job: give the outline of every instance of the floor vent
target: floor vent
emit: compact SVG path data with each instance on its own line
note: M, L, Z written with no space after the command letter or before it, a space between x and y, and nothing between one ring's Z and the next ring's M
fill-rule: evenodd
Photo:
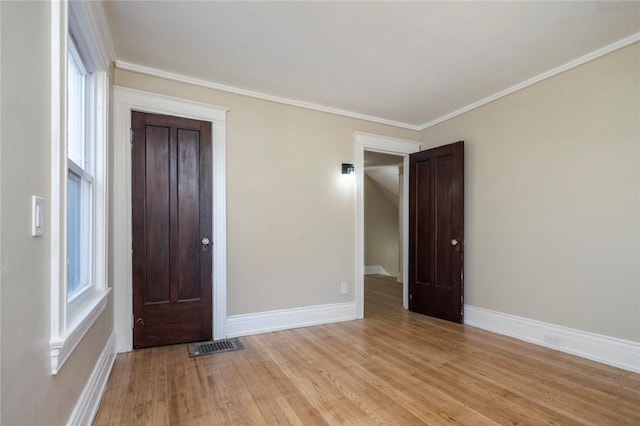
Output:
M201 342L188 344L188 349L190 357L195 357L232 351L243 350L243 346L237 338L232 339L227 339L216 341Z

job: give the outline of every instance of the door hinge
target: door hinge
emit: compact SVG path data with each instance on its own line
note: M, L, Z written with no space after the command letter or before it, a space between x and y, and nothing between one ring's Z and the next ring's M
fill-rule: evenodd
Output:
M130 144L133 145L134 132L133 131L131 127L130 129Z
M409 296L409 300L412 300L413 296L411 293Z
M134 327L134 317L133 312L130 316L131 329L135 328Z

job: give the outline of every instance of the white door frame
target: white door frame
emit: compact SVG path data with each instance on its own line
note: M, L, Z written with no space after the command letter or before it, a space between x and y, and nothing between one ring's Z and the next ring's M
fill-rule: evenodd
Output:
M354 281L356 309L356 318L364 318L364 246L365 242L364 225L364 152L371 151L396 155L404 157L403 162L403 191L402 208L403 256L402 272L403 292L403 307L408 310L408 234L409 154L420 151L421 146L419 142L359 132L354 132L355 146L356 201L356 230L355 253L355 277Z
M213 336L215 340L226 338L226 283L227 279L226 242L226 116L228 108L116 86L114 90L114 115L113 204L113 262L114 320L117 339L117 352L131 351L133 346L132 317L132 254L131 181L131 110L162 114L212 122L213 187L213 251L212 301L213 307Z

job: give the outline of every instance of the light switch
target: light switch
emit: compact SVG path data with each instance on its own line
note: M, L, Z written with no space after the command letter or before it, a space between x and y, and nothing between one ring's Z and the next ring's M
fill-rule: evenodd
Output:
M32 196L32 231L31 235L35 237L43 236L44 232L44 198L36 196Z

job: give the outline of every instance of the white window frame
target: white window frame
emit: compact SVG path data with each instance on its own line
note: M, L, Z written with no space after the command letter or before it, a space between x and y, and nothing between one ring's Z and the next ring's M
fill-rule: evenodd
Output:
M104 33L104 28L95 25L96 6L90 2L69 2L65 0L51 3L52 13L51 39L52 111L51 225L51 336L50 343L51 373L56 375L87 332L106 308L109 292L107 270L107 171L108 157L107 143L108 139L109 73L113 56L108 44L108 34ZM93 179L93 206L92 283L83 293L67 300L67 183L69 164L67 156L67 67L69 38L72 34L78 50L86 68L91 74L89 81L91 95L87 97L91 114L88 137L93 138L94 160L92 173Z
M85 63L72 38L68 38L68 54L78 66L80 73L83 77L82 104L80 108L82 128L78 129L81 134L82 151L79 164L67 154L67 174L72 173L80 178L81 204L80 230L81 238L81 248L87 249L89 259L80 258L80 263L88 262L86 274L83 281L78 289L72 293L69 292L69 282L67 282L67 296L68 311L70 315L80 306L95 286L95 272L94 268L95 262L94 238L95 232L95 204L94 177L93 173L95 162L95 142L96 138L95 123L97 121L94 95L95 83L94 75L87 71ZM70 99L67 99L67 111L69 106ZM67 151L70 143L67 141Z

